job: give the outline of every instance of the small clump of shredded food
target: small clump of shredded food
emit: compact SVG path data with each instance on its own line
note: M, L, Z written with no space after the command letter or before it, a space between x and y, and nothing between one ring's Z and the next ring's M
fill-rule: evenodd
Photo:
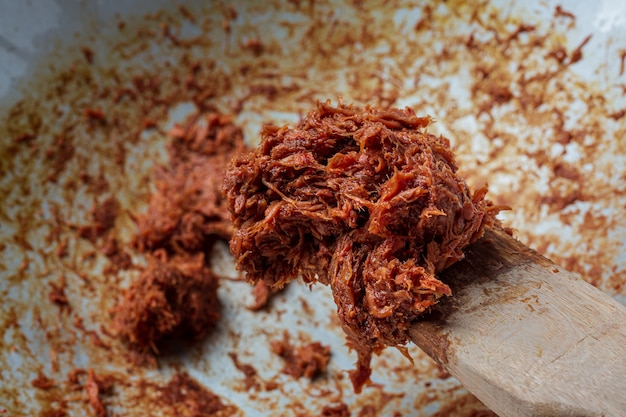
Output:
M158 353L158 343L167 338L171 339L200 340L213 329L220 316L220 305L217 295L218 279L205 263L203 254L180 256L168 259L164 251L155 253L151 263L123 294L120 301L113 312L115 317L111 330L140 352L151 353Z
M245 272L250 283L264 282L271 287L280 287L298 275L307 283L317 281L331 286L339 317L350 346L358 352L357 368L350 375L356 393L369 381L371 356L387 346L402 348L408 341L410 324L445 296L451 295L450 287L438 279L436 274L462 258L464 247L483 235L483 226L493 224L500 208L485 199L486 187L471 191L459 175L448 139L427 133L430 117L417 117L411 108L382 110L371 107L360 108L340 103L336 107L322 102L295 127L264 126L260 145L251 152L235 157L227 169L223 188L236 230L229 244L239 269Z
M139 360L153 362L153 354L159 353L159 345L169 339L201 340L213 329L220 316L220 305L217 293L219 278L211 269L210 254L216 239L229 239L233 231L228 210L223 201L221 192L222 180L228 161L236 154L246 149L242 130L233 123L230 116L211 111L206 114L199 113L191 116L185 124L174 126L170 133L171 141L168 146L169 164L155 168L155 191L151 196L146 212L137 216L138 231L134 244L146 257L148 265L122 294L113 312L111 331L140 353ZM270 295L270 290L260 293L257 303L262 307Z
M211 247L216 238L231 239L232 228L227 208L223 204L221 192L222 180L228 161L236 154L246 150L243 134L240 128L233 123L231 117L215 112L211 112L203 118L200 114L194 116L184 125L176 125L168 134L173 139L168 147L169 165L157 167L155 174L156 192L151 196L148 211L138 217L138 226L137 245L140 250L147 251L163 248L172 253L189 253L202 252Z

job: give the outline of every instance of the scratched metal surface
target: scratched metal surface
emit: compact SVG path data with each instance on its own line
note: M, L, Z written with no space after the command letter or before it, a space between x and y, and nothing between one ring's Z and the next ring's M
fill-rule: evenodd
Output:
M519 238L624 302L626 223L624 217L626 180L625 101L626 82L621 55L626 48L626 7L622 1L569 2L558 15L555 1L430 4L395 1L360 6L357 2L328 1L283 3L232 1L233 16L226 3L194 2L187 5L198 20L192 23L169 1L93 1L50 0L34 2L0 1L0 163L0 409L11 415L35 415L62 408L71 416L92 412L82 392L69 392L64 380L72 368L89 368L124 380L102 398L111 415L168 415L169 410L141 392L141 381L163 382L181 369L247 415L318 415L325 404L345 401L353 415L487 415L488 411L417 348L410 347L414 365L391 348L374 360L374 386L355 396L344 373L356 358L345 346L328 288L291 285L263 312L249 312L250 292L245 283L223 279L220 290L223 317L205 342L159 360L159 369L131 368L124 345L101 332L111 318L107 312L133 274L121 272L113 278L104 273L107 261L92 243L80 239L70 225L86 224L93 203L114 194L124 208L113 230L122 242L129 242L135 229L130 215L145 209L155 163L166 163L166 132L173 122L183 120L193 108L188 102L176 103L164 112L158 130L144 131L136 142L125 147L123 174L116 163L116 132L110 128L91 130L84 126L83 110L87 107L115 107L104 91L117 85L109 78L141 71L166 78L184 59L183 48L163 41L161 24L168 21L181 37L202 35L205 40L187 51L202 63L215 62L216 83L231 79L211 100L222 111L233 114L253 145L263 122L293 123L319 99L411 107L438 120L431 130L449 137L458 154L459 164L471 184L489 180L492 199L514 208L501 216L505 224L516 228ZM281 338L287 328L296 344L312 339L331 346L332 356L327 374L313 381L295 380L281 373L282 362L270 352L269 341ZM254 364L260 376L261 389L244 390L242 376L227 354L235 351L242 362ZM46 296L61 274L67 278L70 312L62 312ZM71 125L73 156L67 162L52 152L61 130ZM560 67L550 53L562 45L568 59L590 33L581 61ZM225 243L215 250L216 269L228 277L237 277ZM109 190L98 191L76 181L84 170L107 179ZM118 110L129 126L140 126L143 116L132 103L121 103ZM490 88L505 79L511 96L499 104ZM56 381L46 392L31 386L39 371ZM505 34L514 33L521 22L535 26L505 47ZM280 85L275 94L250 94L249 85ZM80 48L87 46L94 52L94 63L86 67ZM258 56L246 46L251 38L260 40L264 49ZM520 82L519 74L551 74L549 78ZM36 138L19 140L30 128L37 131ZM107 347L96 346L91 332L96 332ZM280 389L262 389L268 381L278 382ZM490 72L497 76L485 82L479 78ZM84 331L76 327L76 317L82 317ZM59 256L59 244L67 245L66 254ZM532 47L533 33L543 41ZM470 37L483 46L471 49Z

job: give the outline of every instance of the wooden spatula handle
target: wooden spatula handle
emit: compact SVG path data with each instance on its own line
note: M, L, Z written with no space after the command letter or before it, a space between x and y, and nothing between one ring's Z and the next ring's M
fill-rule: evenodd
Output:
M501 416L626 416L626 308L603 292L533 251L502 231L488 230L485 237L468 248L465 259L442 273L441 279L452 287L453 296L441 302L430 316L416 323L412 329L412 339L488 406Z

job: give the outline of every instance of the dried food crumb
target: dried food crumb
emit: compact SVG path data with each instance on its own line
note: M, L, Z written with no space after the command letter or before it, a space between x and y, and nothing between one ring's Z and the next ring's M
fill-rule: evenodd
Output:
M280 289L271 287L262 281L258 281L255 285L254 283L253 292L254 302L247 308L253 311L257 311L262 310L268 307L270 301L273 294L277 293Z
M67 286L67 281L65 275L61 274L57 282L50 282L49 284L51 288L48 294L48 299L63 309L68 308L69 310L69 302L65 290Z
M85 390L87 394L89 402L93 408L94 412L97 417L107 417L107 411L105 406L102 401L101 396L101 392L106 390L110 388L110 386L105 386L102 380L97 377L93 369L89 368L87 372L87 380L85 384Z
M252 365L245 363L241 362L236 352L229 352L228 355L231 359L236 369L243 373L244 377L244 384L245 390L253 389L258 390L261 388L261 384L259 378L257 370Z

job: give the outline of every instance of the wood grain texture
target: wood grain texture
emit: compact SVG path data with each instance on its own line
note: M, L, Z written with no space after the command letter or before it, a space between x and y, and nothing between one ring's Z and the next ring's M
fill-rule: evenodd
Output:
M443 272L440 278L451 286L453 295L440 303L430 316L414 325L411 331L413 341L443 366L489 407L501 416L626 416L626 308L607 295L571 273L560 268L502 231L488 230L485 237L468 248L465 259Z

